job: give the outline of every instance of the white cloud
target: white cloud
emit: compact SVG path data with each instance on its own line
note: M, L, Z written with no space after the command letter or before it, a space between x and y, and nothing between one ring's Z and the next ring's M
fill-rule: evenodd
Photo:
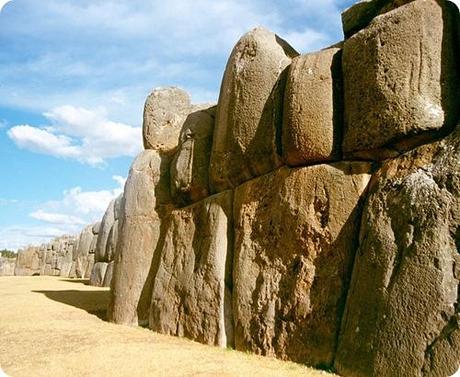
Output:
M318 50L325 47L328 40L326 35L309 28L302 31L296 31L288 32L282 37L299 51L313 51Z
M59 227L47 226L16 226L12 226L0 228L0 249L6 249L15 250L31 245L39 245L50 240L50 239L67 234L65 230Z
M248 1L240 0L178 0L160 1L128 0L106 1L82 0L48 0L44 2L26 1L11 4L19 9L2 19L0 43L6 46L4 54L14 56L14 60L5 59L6 64L0 64L0 104L30 109L42 112L64 103L85 107L104 106L112 118L134 125L140 120L143 102L152 87L174 85L189 89L193 98L202 98L201 93L208 93L204 100L213 102L217 99L221 77L231 50L241 35L258 25L262 25L278 33L281 37L290 41L296 49L302 52L323 47L338 41L341 36L340 11L349 5L350 0L287 0L282 2L261 0ZM15 37L21 41L23 54L7 47L15 45ZM304 31L315 30L313 34ZM323 40L324 46L318 46Z
M35 206L35 210L29 214L30 218L39 222L31 225L13 225L0 228L0 249L5 248L15 250L30 245L38 245L48 241L53 238L64 235L75 235L79 233L85 225L100 221L111 200L115 198L123 192L123 188L126 178L119 176L113 176L113 179L116 184L115 188L95 191L85 191L80 187L76 187L63 191L61 199L46 202Z
M90 165L101 165L108 159L123 156L135 157L142 149L142 141L141 128L107 120L106 110L102 108L91 110L67 105L55 108L43 115L51 122L49 126L40 128L27 125L18 125L11 128L6 134L15 142L18 147L35 152L63 158L74 159Z
M114 181L119 185L115 188L110 190L89 191L85 191L80 187L76 187L63 191L63 196L60 200L45 202L40 208L42 211L76 216L77 218L83 217L85 223L88 223L100 220L107 207L111 200L115 198L123 192L123 187L126 179L120 176L113 176Z
M31 217L38 220L48 223L54 224L69 225L85 225L86 223L84 220L78 217L70 215L56 213L52 213L46 212L42 210L38 210L30 214Z

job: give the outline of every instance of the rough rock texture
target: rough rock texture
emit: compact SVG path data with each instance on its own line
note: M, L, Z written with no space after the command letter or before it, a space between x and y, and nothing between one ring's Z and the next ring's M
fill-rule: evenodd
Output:
M80 278L84 278L88 276L87 272L88 264L88 258L90 250L91 245L93 241L94 236L93 231L93 225L89 225L83 229L83 230L80 234L75 252L73 258L76 264L75 268L76 270L76 277Z
M40 275L41 266L40 261L39 251L39 247L29 247L19 251L16 259L15 274L17 276L27 276Z
M108 263L106 271L104 276L103 285L105 287L110 287L112 282L114 266L114 262L109 262L111 263Z
M96 247L95 252L95 260L98 262L109 262L108 248L110 233L114 224L115 220L114 205L115 207L115 199L110 202L110 203L103 217L101 222L100 227L98 234Z
M231 305L233 230L232 217L233 196L231 191L226 191L185 208L174 210L166 222L164 242L159 255L159 262L154 282L149 323L151 328L162 333L183 336L203 343L225 347L233 345L233 325Z
M451 376L460 366L460 248L460 126L455 133L443 141L422 147L397 159L387 162L379 171L374 180L364 213L358 251L340 339L336 364L339 373L348 376Z
M188 115L182 128L179 139L179 146L171 165L171 189L173 200L179 204L184 205L199 201L209 195L209 166L213 135L216 108L212 107L207 109L194 112Z
M385 13L405 4L412 2L413 0L361 0L347 9L342 14L342 22L344 34L347 38L364 28L367 27L374 18L379 15Z
M145 149L149 149L165 151L173 149L177 146L178 137L182 126L187 116L191 112L192 107L188 93L181 89L174 87L168 88L159 88L154 90L147 98L144 109L143 136Z
M112 284L112 294L109 312L109 319L114 322L132 325L147 324L148 320L151 294L152 277L150 273L153 258L161 232L161 218L165 210L160 206L170 202L170 177L169 172L170 158L153 149L141 153L133 163L125 187L124 196L122 201L119 231Z
M118 238L119 221L121 214L121 207L123 198L123 194L121 194L115 199L114 208L114 217L115 221L114 222L111 230L109 236L107 247L107 255L109 262L113 261L115 257L116 249Z
M242 37L233 50L228 62L224 75L219 98L211 157L210 180L212 192L219 192L232 188L245 181L273 170L281 164L279 155L280 133L282 118L282 104L285 82L285 70L298 53L286 42L273 33L263 28L256 28Z
M0 256L0 276L13 276L15 271L16 259L17 258L8 258Z
M345 129L343 147L345 156L352 155L379 158L378 154L369 153L370 150L389 145L396 150L407 149L407 145L398 146L397 141L427 131L437 130L454 125L458 117L460 94L458 84L459 80L454 42L454 10L452 4L441 1L442 7L435 0L416 0L374 19L367 28L356 34L345 42L343 50L343 70L345 94Z
M75 237L67 236L63 236L54 239L48 243L37 247L31 246L19 251L16 260L14 275L20 276L45 275L69 277L73 263L73 257L75 246L77 241Z
M95 262L95 254L90 254L85 258L86 266L87 267L83 266L83 275L80 277L86 279L90 279L91 275Z
M341 48L334 47L315 53L299 56L294 59L289 69L285 93L282 136L282 152L284 161L291 166L305 165L320 162L337 160L339 156L339 150L341 142L342 118L342 105Z
M104 279L106 274L107 266L108 268L108 263L102 262L96 262L93 267L92 270L90 278L90 285L95 286L102 287L104 284Z
M234 295L235 344L237 349L308 363L312 365L330 365L333 360L343 307L355 252L360 212L360 200L370 179L371 166L367 163L339 163L332 165L321 165L307 168L291 169L284 167L275 172L249 182L237 188L235 194L235 244Z

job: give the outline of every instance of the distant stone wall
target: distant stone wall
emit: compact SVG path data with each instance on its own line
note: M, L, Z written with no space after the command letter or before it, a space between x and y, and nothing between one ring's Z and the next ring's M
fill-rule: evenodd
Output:
M52 240L49 244L44 244L38 247L31 246L18 251L18 253L15 264L14 275L19 276L36 276L43 275L69 277L74 269L73 256L77 241L75 237L67 236L63 236Z
M0 256L0 276L13 276L15 270L16 258L8 258Z

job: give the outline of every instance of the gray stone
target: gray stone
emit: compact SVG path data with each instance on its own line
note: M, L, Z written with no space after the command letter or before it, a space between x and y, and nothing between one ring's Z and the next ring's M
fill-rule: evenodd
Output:
M103 285L103 287L110 287L112 282L114 266L114 262L109 262L111 263L108 263L104 278Z
M161 233L161 219L165 210L161 206L171 202L169 181L170 157L154 150L148 150L141 153L133 162L126 185L121 207L119 230L112 285L111 298L109 309L109 318L112 322L130 325L148 324L148 313L150 305L153 277L150 272L153 259Z
M0 256L0 276L12 276L15 274L15 270L16 258L8 258Z
M360 245L357 254L341 332L335 366L340 374L347 376L408 376L451 376L460 368L460 331L459 327L460 309L459 303L460 281L460 127L453 134L443 141L421 147L397 159L386 162L376 175L365 207L360 236Z
M97 236L97 240L95 252L95 258L96 262L108 262L109 260L107 253L108 244L109 236L115 221L115 214L114 212L115 200L112 200L109 204L106 210L102 219L99 232Z
M356 247L360 216L360 203L370 178L371 165L367 163L343 163L294 169L283 167L274 172L243 184L235 190L235 241L233 305L235 326L235 341L236 349L319 366L330 366L333 362L344 302L346 297Z
M209 196L209 168L215 117L215 107L194 112L188 115L182 128L179 140L179 146L171 165L171 189L173 200L181 205L185 205L196 202Z
M104 262L96 262L93 267L92 270L90 278L90 284L91 286L102 287L103 285L108 263Z
M173 211L165 226L165 234L159 257L159 262L154 283L151 305L149 327L158 332L171 335L184 336L202 343L224 347L233 345L233 326L231 306L233 230L232 223L232 191L227 191L184 208Z
M345 42L343 52L343 68L345 95L345 129L343 145L343 151L346 157L354 156L379 159L381 152L376 152L374 156L368 151L384 147L392 147L398 151L412 147L404 144L398 147L398 142L416 135L454 125L458 118L460 95L459 79L454 44L454 16L457 11L447 2L439 3L433 0L416 0L374 19L368 27L356 34Z
M342 130L342 103L341 48L334 47L314 53L304 55L294 58L289 69L284 100L283 128L282 133L282 144L283 158L288 165L293 166L305 165L320 162L337 160L339 156Z
M183 124L188 114L192 111L192 107L188 93L181 89L174 87L168 88L157 88L147 98L144 109L143 134L144 148L162 151L168 151L173 150L177 146L179 134Z
M233 50L226 67L220 93L217 111L210 167L210 184L212 192L220 192L234 187L252 178L269 172L281 165L280 152L280 133L282 118L282 105L287 67L298 53L286 42L273 33L263 28L256 28L243 36L238 42Z

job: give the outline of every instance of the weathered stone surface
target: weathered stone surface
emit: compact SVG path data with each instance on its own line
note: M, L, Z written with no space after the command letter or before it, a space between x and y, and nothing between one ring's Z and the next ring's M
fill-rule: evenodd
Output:
M97 235L97 241L95 251L95 258L96 262L108 262L109 260L107 251L108 247L110 233L112 229L113 225L115 221L115 212L114 208L115 204L115 199L110 202L104 215L102 219L99 231Z
M93 254L89 254L84 260L84 261L86 264L86 268L83 269L84 272L82 278L86 279L90 279L91 275L95 262L95 255Z
M336 361L336 369L345 376L452 376L460 366L460 332L459 328L460 304L460 127L453 134L443 141L421 147L399 158L386 162L376 175L364 211L360 240L343 322Z
M161 205L170 203L170 158L153 150L148 150L141 153L133 163L125 187L124 196L122 202L119 230L109 311L109 319L114 322L131 325L148 324L148 313L150 305L153 278L150 273L153 258L161 232L161 223L160 218L164 215Z
M82 230L79 237L73 258L75 261L76 277L80 278L84 278L88 275L86 271L88 267L88 257L93 240L94 236L93 231L93 225L89 225Z
M76 262L74 261L72 261L71 267L69 272L69 276L67 277L72 278L77 278L76 271Z
M150 315L149 327L162 333L187 337L203 343L225 347L233 345L233 324L231 306L233 231L232 222L232 191L226 191L185 208L174 210L167 222L163 244L159 256L159 263L154 282Z
M181 89L174 87L168 88L159 88L154 90L147 98L144 109L143 137L144 141L144 148L162 151L166 151L174 149L177 145L179 134L182 126L187 116L191 111L192 107L188 93Z
M242 37L233 50L226 67L219 97L211 158L210 183L213 192L220 192L234 187L245 181L273 170L281 164L279 153L280 133L282 118L282 108L286 71L291 61L298 53L286 42L273 33L263 28L256 28Z
M209 168L216 108L212 107L207 109L194 112L188 115L185 121L179 137L179 146L171 165L171 189L173 200L181 205L193 203L209 196Z
M92 229L92 233L96 235L98 235L100 231L101 227L101 222L95 222L97 223L93 224Z
M0 276L12 276L15 274L15 270L16 258L8 258L0 256Z
M110 262L114 260L116 251L116 248L118 240L118 234L119 220L115 220L112 227L111 228L107 242L106 255L107 253L107 260Z
M370 163L339 163L297 169L281 168L274 172L246 183L235 190L235 218L234 299L235 343L238 350L250 351L315 365L330 365L333 360L343 307L349 282L356 245L360 211L360 201L370 178Z
M368 26L373 19L380 14L385 13L398 7L411 2L415 0L361 0L347 9L342 14L342 22L344 34L346 39L362 29Z
M114 262L109 262L111 263L108 263L104 278L103 285L103 287L110 287L112 282L114 266Z
M26 276L39 275L41 269L40 264L39 247L30 246L24 249L18 251L18 254L16 259L15 272L15 276Z
M92 270L90 278L90 285L100 287L104 286L103 285L105 276L108 265L108 263L104 262L96 262L93 267Z
M458 72L454 44L454 19L457 11L451 3L432 0L416 0L374 19L368 27L353 36L344 43L343 56L343 68L345 95L345 129L343 147L344 155L348 156L395 144L400 140L427 131L433 131L454 125L458 119L460 91Z
M294 58L289 69L285 93L282 138L282 150L283 158L288 165L293 166L310 164L320 162L337 160L339 156L342 130L342 103L341 48L334 47L314 53L299 56Z

